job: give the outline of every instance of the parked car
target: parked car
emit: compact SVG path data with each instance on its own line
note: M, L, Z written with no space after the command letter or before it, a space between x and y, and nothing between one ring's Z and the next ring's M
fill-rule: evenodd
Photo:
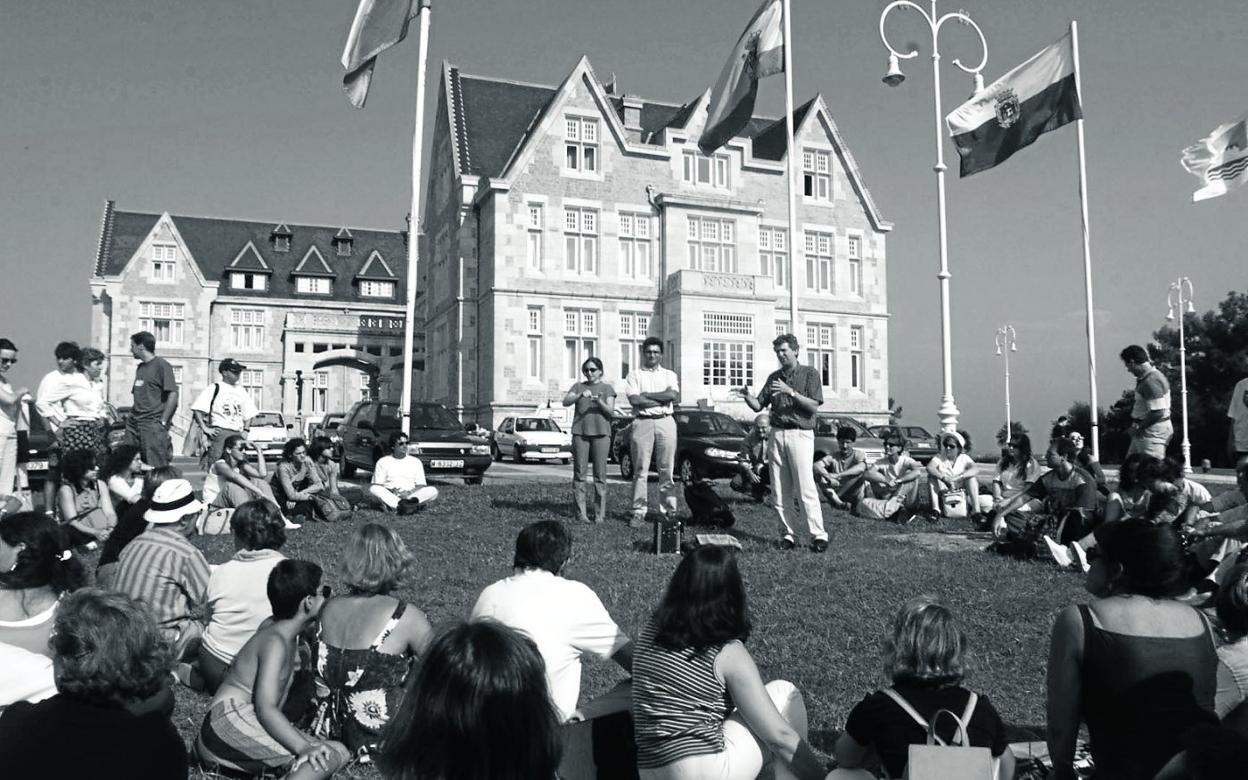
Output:
M674 414L677 430L675 473L677 479L689 483L699 478L713 479L730 478L737 472L738 454L746 432L740 423L724 413L700 409L678 409ZM621 430L615 439L614 449L621 476L627 480L633 479L634 466L630 450L633 427L629 425ZM654 471L654 460L649 467Z
M442 404L427 402L412 402L408 453L420 458L428 476L462 477L466 484L480 484L486 471L492 463L489 445L467 435L459 419ZM351 476L357 469L372 470L377 460L388 453L386 443L392 433L400 429L399 407L396 402L358 401L351 407L339 429L343 447L342 468L344 476Z
M908 449L912 457L925 463L938 452L938 444L935 436L921 426L896 425L876 425L869 428L872 434L883 440L888 431L895 430L908 440Z
M280 457L283 449L293 427L293 423L287 423L281 413L276 411L259 411L250 421L247 436L248 440L263 453L266 459L274 460Z
M617 409L613 414L611 418L611 424L610 441L608 453L608 458L609 462L616 462L616 441L620 432L632 423L634 418L630 414L622 413Z
M819 459L838 450L836 432L839 427L846 426L854 429L858 436L853 446L863 452L868 462L872 463L885 456L883 440L869 431L862 423L852 417L831 413L818 413L815 431L815 460Z
M319 436L328 437L332 442L335 459L341 461L343 448L340 432L340 427L346 418L345 414L337 413L325 414L319 423L310 430L309 439Z
M554 419L544 416L517 416L504 418L492 436L491 447L493 458L501 461L505 455L511 455L517 464L529 459L561 460L566 465L572 458L570 433L564 431Z

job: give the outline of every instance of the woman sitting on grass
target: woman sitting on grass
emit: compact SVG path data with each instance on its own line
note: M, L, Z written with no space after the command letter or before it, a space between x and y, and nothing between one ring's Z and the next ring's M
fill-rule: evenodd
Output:
M1056 780L1076 778L1073 762L1080 723L1087 724L1097 776L1138 780L1149 780L1183 747L1183 733L1196 724L1214 721L1217 657L1208 620L1200 612L1174 598L1186 591L1183 550L1172 527L1141 522L1121 522L1103 526L1098 532L1099 546L1092 552L1085 587L1095 598L1090 604L1068 606L1059 613L1053 628L1048 668L1048 743Z
M1025 492L1040 475L1040 467L1033 455L1030 438L1024 433L1018 433L1011 436L997 467L997 475L991 486L994 509L1019 494ZM1034 506L1029 503L1021 506L1014 511L1024 512L1033 510Z
M276 473L273 484L273 491L283 512L288 516L306 521L319 520L314 499L324 489L310 460L305 439L295 438L287 441L283 448L282 457L276 468Z
M894 618L892 637L884 645L884 666L893 686L870 694L852 709L835 749L839 769L828 776L830 780L870 780L874 776L862 768L872 753L884 767L888 778L902 778L907 768L909 745L925 744L928 732L903 705L902 701L928 723L934 723L939 736L948 743L956 733L956 726L948 716L936 720L936 713L945 709L963 719L970 745L989 748L998 763L997 778L1013 778L1015 760L1009 750L1003 721L989 700L962 686L966 672L967 638L948 609L928 596L920 596L905 603Z
M148 529L148 524L145 515L151 504L152 498L157 488L169 480L182 478L180 470L172 466L151 469L143 480L143 491L138 501L121 513L118 522L103 545L97 565L95 582L98 587L110 588L122 550L134 539Z
M195 751L204 767L257 775L274 770L287 770L286 779L299 780L327 779L351 759L345 747L338 742L318 740L299 730L284 715L281 708L296 668L298 637L316 617L329 594L329 586L321 586L321 567L308 561L283 560L274 567L268 578L266 590L272 610L272 620L243 645L217 691L199 733Z
M455 625L433 641L386 732L378 765L387 780L447 780L451 778L502 780L555 780L562 749L558 718L548 694L543 658L530 638L497 622L484 620Z
M127 509L141 498L144 486L143 473L148 469L142 461L139 447L123 443L110 453L101 472L101 476L110 491L116 513L120 517Z
M222 457L211 465L205 478L202 491L204 503L213 508L236 508L250 501L260 499L268 501L281 510L281 506L274 494L270 484L262 451L241 435L235 434L226 438L223 444ZM299 525L286 520L285 527L289 529L298 529ZM248 452L254 453L257 461L254 465L249 462Z
M756 665L744 643L751 631L744 586L732 549L704 545L687 554L674 572L662 601L637 640L634 651L632 707L639 773L644 780L671 780L714 777L755 778L769 762L777 779L823 780L826 770L805 740L807 716L802 696L790 682L776 681L764 685Z
M308 452L315 478L319 480L324 488L315 498L320 516L325 520L332 521L340 518L341 514L352 510L352 504L340 491L338 479L339 465L334 457L335 453L333 442L329 437L318 436L313 439Z
M929 475L929 483L933 496L933 505L938 513L943 513L943 498L946 493L959 489L964 490L968 515L979 516L978 497L978 465L966 451L967 447L965 439L961 433L951 431L938 435L939 450L928 462L926 467Z
M198 669L209 694L217 690L230 664L244 644L270 615L272 611L267 595L267 579L274 568L285 557L278 551L286 541L283 518L275 506L266 501L256 500L242 505L231 515L230 524L237 552L231 559L215 568L208 581L206 602L210 615L198 653Z
M328 601L320 615L317 672L330 691L330 734L345 743L353 753L375 751L383 727L398 707L407 676L415 658L423 653L431 635L430 623L422 611L392 595L406 582L415 561L399 535L387 526L371 523L361 526L352 537L342 555L338 571L347 592Z
M108 489L101 479L95 453L89 450L79 450L67 451L61 462L62 483L57 492L57 510L60 522L68 527L71 541L76 545L104 542L117 523L117 518Z

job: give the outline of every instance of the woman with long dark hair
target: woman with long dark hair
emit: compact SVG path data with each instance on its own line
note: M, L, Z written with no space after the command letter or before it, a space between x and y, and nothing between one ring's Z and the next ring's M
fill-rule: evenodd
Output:
M116 512L119 516L142 497L144 486L144 474L147 469L142 461L139 447L132 444L121 444L109 454L102 467L100 476L107 486L111 495Z
M776 680L765 685L745 644L751 629L744 586L732 549L707 545L691 551L679 564L660 603L635 644L633 666L634 684L632 706L639 772L644 780L700 780L704 778L755 778L769 762L777 779L823 780L826 770L806 742L807 716L802 696L791 683Z
M991 485L994 508L1026 490L1040 476L1040 467L1033 455L1030 438L1024 433L1016 433L1011 436L998 463L996 476ZM1016 511L1030 511L1030 504L1025 504Z
M322 484L324 489L313 498L317 506L318 513L323 520L334 521L343 518L344 514L352 511L352 504L340 491L338 479L339 465L335 457L335 452L332 440L324 436L316 436L307 450L314 477Z
M603 362L597 357L590 357L583 362L581 369L585 379L573 385L563 399L563 406L575 406L571 429L574 461L573 478L574 500L578 521L589 524L586 495L593 486L595 513L593 523L605 523L607 494L606 472L611 436L611 418L614 408L616 393L613 387L603 380ZM592 463L593 481L588 480L588 466Z
M558 720L548 694L543 658L530 638L499 623L487 620L455 625L433 640L417 674L409 682L401 706L385 731L379 765L386 780L555 780L562 749Z
M64 454L61 466L61 484L56 496L58 516L61 522L70 528L71 540L77 544L105 541L117 523L117 517L108 488L100 478L99 466L94 451L83 449L73 449Z
M314 521L320 518L313 498L322 492L324 488L309 458L306 441L301 438L294 438L287 441L284 446L281 459L277 465L273 486L273 492L282 510L288 517L301 518Z

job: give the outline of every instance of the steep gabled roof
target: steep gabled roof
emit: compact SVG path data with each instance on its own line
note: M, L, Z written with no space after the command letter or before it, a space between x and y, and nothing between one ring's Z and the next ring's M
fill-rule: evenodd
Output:
M235 257L228 267L230 271L251 271L267 273L271 273L272 269L265 261L256 247L254 241L249 241Z
M775 161L783 160L787 144L785 119L782 117L774 120L766 120L767 124L751 136L753 140L753 152L755 157ZM815 102L815 98L794 109L793 126L799 128Z
M335 272L328 264L316 245L311 245L293 271L294 274L308 276L336 276Z

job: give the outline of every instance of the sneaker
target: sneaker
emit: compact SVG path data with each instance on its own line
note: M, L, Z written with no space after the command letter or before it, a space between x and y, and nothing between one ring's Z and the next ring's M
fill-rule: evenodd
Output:
M1081 570L1086 573L1090 570L1090 566L1086 552L1078 542L1076 540L1070 544L1070 548L1074 553L1076 559Z
M810 548L814 553L824 553L828 549L829 543L827 539L816 539L811 543Z
M295 523L288 519L289 518L284 518L284 526L286 530L293 530L301 528L302 526L301 524Z
M779 545L780 549L784 551L792 551L795 547L795 541L791 538L785 537L780 540Z
M1065 547L1057 543L1050 536L1044 535L1044 540L1052 558L1061 568L1070 568L1074 563L1070 551Z

